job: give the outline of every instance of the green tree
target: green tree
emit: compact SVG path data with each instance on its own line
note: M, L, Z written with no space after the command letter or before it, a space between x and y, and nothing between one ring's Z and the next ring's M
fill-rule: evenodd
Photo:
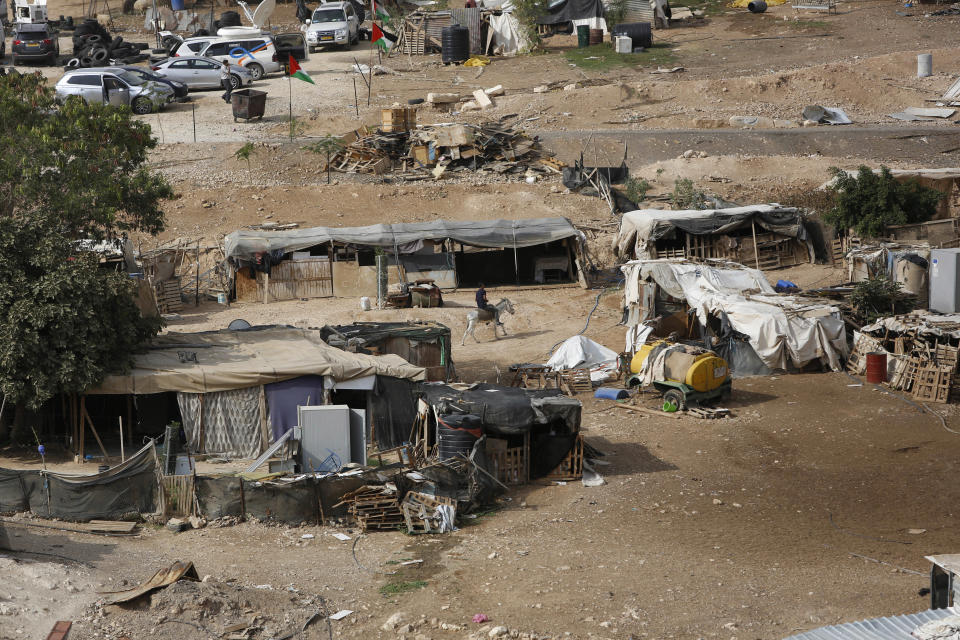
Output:
M174 195L167 181L143 167L149 150L155 145L149 126L132 117L130 109L86 104L74 99L60 106L40 74L0 77L0 147L8 150L0 156L0 281L0 392L9 403L35 408L59 392L81 392L100 382L108 374L129 368L135 348L159 330L159 320L141 317L133 297L135 284L126 274L100 269L98 257L83 249L79 241L115 238L124 231L161 232L164 222L161 201Z
M331 170L331 165L330 160L332 155L334 155L343 148L342 140L338 137L327 134L319 139L314 143L310 145L306 145L303 149L325 156L327 179L327 183L330 184L331 180L330 174Z
M671 205L674 210L687 210L694 209L699 210L708 208L706 196L702 191L696 189L692 180L685 178L678 178L675 182L673 191L671 195Z
M929 221L935 214L942 195L940 191L922 186L917 181L897 182L887 167L882 166L880 172L876 173L866 166L860 166L856 177L836 167L828 169L834 178L831 188L837 195L834 207L823 214L823 220L843 233L849 228L862 237L875 238L885 236L887 226Z
M859 282L854 286L849 299L854 316L865 324L872 322L880 317L891 316L907 313L916 307L916 299L903 293L901 284L890 280L883 276L869 278Z
M511 4L513 7L512 14L518 21L522 33L528 41L531 50L535 49L540 45L541 41L537 24L537 19L546 14L549 4L548 0L512 0Z

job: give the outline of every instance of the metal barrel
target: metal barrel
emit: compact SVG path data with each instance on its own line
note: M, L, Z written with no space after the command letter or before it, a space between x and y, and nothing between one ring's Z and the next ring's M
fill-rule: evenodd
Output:
M887 367L886 353L882 352L872 352L867 354L866 361L866 379L868 383L879 384L886 381Z
M917 77L920 78L928 77L932 75L932 54L919 54L917 57Z

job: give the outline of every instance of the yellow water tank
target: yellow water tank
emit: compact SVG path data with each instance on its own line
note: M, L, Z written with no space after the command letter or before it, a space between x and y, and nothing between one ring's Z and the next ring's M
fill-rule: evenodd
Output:
M710 351L689 346L684 346L684 350L673 352L667 356L664 366L665 380L684 384L699 392L713 391L725 383L729 377L729 368L726 361ZM661 340L652 343L644 344L637 352L631 361L631 371L636 374L641 371L645 360L655 347L667 341Z

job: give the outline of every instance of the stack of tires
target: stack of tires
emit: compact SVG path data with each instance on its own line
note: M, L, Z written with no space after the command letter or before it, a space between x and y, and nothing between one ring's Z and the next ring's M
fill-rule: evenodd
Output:
M82 68L104 66L115 64L134 64L148 58L140 52L148 48L147 43L133 43L124 41L120 36L112 37L108 31L98 22L94 19L87 19L75 27L73 37L73 56L67 63L67 68Z

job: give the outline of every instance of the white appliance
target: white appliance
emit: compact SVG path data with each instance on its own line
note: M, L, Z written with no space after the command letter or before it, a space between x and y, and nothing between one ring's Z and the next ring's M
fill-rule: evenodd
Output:
M317 472L334 472L352 462L366 464L366 437L364 412L344 405L298 406L298 418L301 434L301 470L306 473Z

